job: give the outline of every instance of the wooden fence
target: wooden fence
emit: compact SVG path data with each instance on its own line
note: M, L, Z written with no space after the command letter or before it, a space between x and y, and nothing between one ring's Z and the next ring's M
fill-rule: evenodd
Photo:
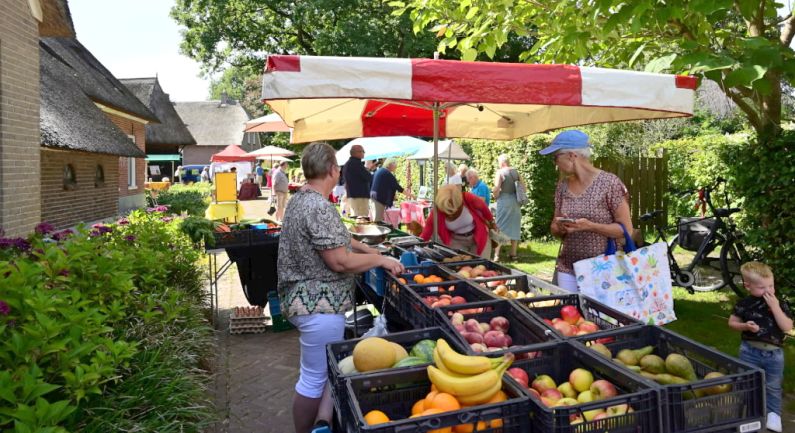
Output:
M663 221L667 221L668 211L665 196L667 190L668 156L664 153L662 157L649 158L645 157L632 157L619 160L596 159L594 165L619 177L629 190L630 208L634 227L643 229L646 234L654 229L652 222L640 222L639 216L652 210L661 209L665 212Z

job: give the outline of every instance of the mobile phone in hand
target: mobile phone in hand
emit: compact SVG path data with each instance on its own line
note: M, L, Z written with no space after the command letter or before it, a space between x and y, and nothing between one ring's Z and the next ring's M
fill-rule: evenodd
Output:
M560 223L572 223L576 222L576 219L572 218L563 217L559 217L555 219Z

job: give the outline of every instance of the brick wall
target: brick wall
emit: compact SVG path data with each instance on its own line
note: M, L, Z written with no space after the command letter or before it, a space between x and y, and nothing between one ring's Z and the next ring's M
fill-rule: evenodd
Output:
M88 222L118 216L118 203L119 157L82 152L66 151L41 148L41 205L42 221L50 222L60 228L70 227L82 222ZM64 169L67 163L72 165L76 175L76 187L71 190L64 189ZM95 185L96 165L101 165L104 172L105 184Z
M144 158L135 158L136 177L136 188L128 188L128 157L119 157L118 177L119 197L124 197L143 194L146 171ZM110 113L106 113L110 120L127 135L135 137L136 146L143 151L145 151L145 125L141 123Z
M0 5L0 89L0 225L8 235L25 235L41 220L40 187L35 180L39 178L40 169L39 90L39 66L38 23L31 14L27 0L1 0Z

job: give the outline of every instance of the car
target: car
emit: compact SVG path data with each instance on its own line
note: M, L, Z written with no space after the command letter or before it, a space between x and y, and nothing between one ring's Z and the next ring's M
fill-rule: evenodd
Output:
M209 170L209 165L204 165L199 164L195 165L187 165L182 167L181 176L181 183L192 183L201 181L201 173L206 166Z

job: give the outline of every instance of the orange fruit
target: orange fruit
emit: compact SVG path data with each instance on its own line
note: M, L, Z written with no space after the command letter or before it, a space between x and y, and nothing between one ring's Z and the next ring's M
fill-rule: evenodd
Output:
M421 414L425 409L425 401L426 400L422 399L415 402L415 403L412 407L411 414L414 415Z
M431 408L432 401L434 396L439 392L437 391L433 390L427 394L424 400L424 407L426 410Z
M413 282L421 284L425 281L425 277L421 274L415 274L413 278Z
M490 421L490 427L493 428L499 428L503 426L503 420L501 419L495 419Z
M407 284L407 283L406 279L405 279L401 277L402 278L398 278L398 281L403 284Z
M443 428L431 430L428 430L427 433L452 433L452 427L445 427Z
M390 422L390 420L387 415L383 412L378 410L372 410L366 414L364 418L367 425L373 425Z
M431 391L435 391L438 392L438 388L434 385L436 384L432 384L431 387Z
M443 411L439 409L434 408L430 408L423 411L420 415L420 416L424 416L442 413ZM452 433L452 427L445 427L440 429L430 430L426 433Z
M439 409L443 411L450 411L459 410L461 406L457 399L453 395L446 393L438 393L431 399L429 408L434 408Z
M475 424L462 424L454 427L453 430L454 433L471 433L475 431ZM489 427L487 423L483 421L478 421L476 426L477 431L484 431Z
M492 403L501 402L507 400L508 398L507 394L504 391L500 390L486 403Z

